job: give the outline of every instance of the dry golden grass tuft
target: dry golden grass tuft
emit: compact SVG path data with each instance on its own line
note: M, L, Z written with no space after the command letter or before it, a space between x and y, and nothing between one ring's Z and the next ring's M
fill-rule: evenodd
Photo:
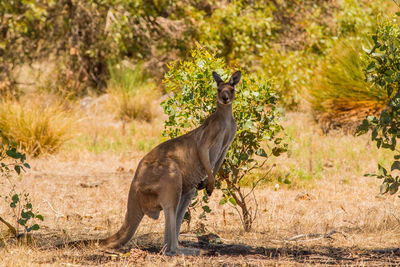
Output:
M0 247L0 266L29 265L123 265L146 266L231 266L239 264L258 265L299 265L308 264L331 265L398 265L400 261L398 246L400 239L400 218L398 214L398 204L392 196L378 195L379 180L364 177L363 173L375 171L377 161L384 162L390 156L374 148L367 138L337 133L323 135L307 114L290 113L284 123L286 127L292 152L276 160L276 176L289 173L290 185L277 182L280 186L276 189L275 182L255 191L260 214L254 223L254 230L249 233L243 231L238 216L232 207L218 205L221 195L216 191L212 196L210 205L212 212L205 218L199 219L200 211L193 212L191 225L184 224L181 239L185 245L205 247L208 255L192 257L186 256L166 257L158 253L162 246L164 222L163 215L157 222L145 217L132 241L123 250L104 250L91 245L78 248L57 248L55 244L73 240L102 238L116 231L121 225L125 211L128 191L134 171L145 152L136 150L91 153L87 150L64 150L59 154L29 161L33 169L21 181L17 182L18 187L29 189L33 198L33 203L45 217L41 230L36 235L34 246L19 246L7 238L7 244ZM220 236L224 245L201 245L197 242L196 233L199 228ZM8 216L6 207L0 204L0 214ZM6 228L0 224L0 237L6 236ZM0 186L0 196L8 189L4 186ZM307 180L299 173L307 173Z
M322 124L323 128L327 133L330 130L344 127L352 131L368 114L377 113L383 109L388 101L386 94L383 90L372 86L365 80L365 76L363 70L367 65L362 59L362 46L371 47L370 41L366 40L362 40L354 38L353 40L343 40L339 41L323 64L315 72L315 77L312 85L307 89L310 95L309 99L318 121Z
M109 108L115 113L117 118L123 120L130 121L134 119L138 120L142 120L148 122L152 122L157 115L157 100L161 97L157 90L151 87L133 92L128 92L115 88L109 90L110 98Z
M14 143L24 151L29 154L35 156L45 153L55 153L65 142L71 138L71 129L74 123L74 119L70 112L66 110L64 105L61 101L57 101L50 103L45 102L35 96L30 96L18 101L15 100L5 99L0 102L0 124L2 143Z
M127 63L110 67L110 73L111 77L108 84L109 104L109 109L115 113L116 118L124 121L139 120L143 120L147 122L152 122L158 115L158 101L161 95L156 86L152 84L146 76L141 66L142 65L131 66Z

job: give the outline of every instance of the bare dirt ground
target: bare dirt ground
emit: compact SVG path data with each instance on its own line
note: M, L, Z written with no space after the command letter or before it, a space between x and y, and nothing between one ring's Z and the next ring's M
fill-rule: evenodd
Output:
M199 211L194 212L190 226L184 224L180 240L182 245L202 249L201 256L181 256L169 257L161 255L164 224L163 217L156 221L144 218L134 238L121 250L106 250L93 245L64 246L68 242L78 240L92 240L105 237L118 229L123 219L128 191L135 168L144 153L140 152L107 153L65 152L43 158L29 160L32 168L16 185L30 192L34 205L45 218L40 230L34 234L34 245L16 245L15 240L8 238L6 228L0 224L0 235L5 241L0 246L0 266L35 266L40 265L63 266L99 265L158 266L265 266L273 265L290 266L316 265L387 266L400 266L400 219L398 199L392 196L378 195L379 181L361 174L375 170L377 158L384 161L384 157L364 138L341 135L321 136L302 114L289 114L286 122L288 133L295 140L291 145L292 153L277 160L276 175L288 172L293 174L291 186L282 185L276 189L274 180L256 191L259 212L252 231L248 233L243 231L239 217L232 207L218 204L222 193L217 191L212 195L210 205L212 212L204 219L199 218ZM313 160L314 178L309 181L301 178L302 165L309 166L309 156ZM218 235L222 243L209 242L196 234L203 228L206 234L212 233ZM1 204L0 214L11 219L6 206ZM0 195L7 192L7 185L0 184ZM307 153L307 146L301 143L307 141L311 150Z

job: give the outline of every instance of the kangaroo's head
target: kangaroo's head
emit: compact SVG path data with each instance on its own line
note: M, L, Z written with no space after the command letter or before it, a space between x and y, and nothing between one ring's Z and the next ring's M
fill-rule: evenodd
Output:
M238 84L241 78L241 72L237 70L231 77L228 82L224 83L220 76L215 72L212 73L213 77L217 84L218 89L217 98L218 103L222 104L223 105L231 105L235 97L235 91L234 86Z

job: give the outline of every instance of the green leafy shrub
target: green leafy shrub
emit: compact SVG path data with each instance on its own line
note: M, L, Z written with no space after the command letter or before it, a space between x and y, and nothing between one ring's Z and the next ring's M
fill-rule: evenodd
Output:
M389 9L390 1L382 0L368 1L370 0L346 0L341 2L340 7L335 11L334 16L334 20L336 27L336 34L338 37L355 36L363 36L369 33L376 28L376 17L383 12Z
M247 74L243 74L241 82L236 88L236 99L233 106L234 117L237 124L237 131L236 136L228 152L221 169L216 177L217 181L216 187L222 190L223 196L219 204L229 203L240 208L240 216L245 230L249 232L254 219L257 214L257 210L253 210L248 205L248 200L253 196L242 187L241 180L255 169L263 167L270 155L277 156L286 150L286 146L281 144L281 139L277 135L283 130L279 123L279 114L275 107L277 99L268 82L262 81ZM199 48L192 51L190 60L172 63L169 67L169 71L166 73L164 82L168 91L173 91L175 95L161 103L168 118L165 122L165 128L163 135L171 138L176 137L200 125L216 108L216 85L212 78L212 71L216 71L226 81L230 76L223 59L215 57L204 48ZM262 176L253 180L250 192L252 192L259 182L266 177ZM266 152L263 145L265 141L270 147ZM208 206L202 206L205 211L209 211Z
M400 29L397 19L383 21L379 26L376 32L372 37L374 44L372 50L367 52L367 65L364 70L368 81L375 87L382 91L386 98L386 107L381 113L376 116L368 116L358 128L357 131L359 135L364 134L371 130L371 138L376 144L378 148L388 149L395 151L394 160L391 165L390 171L384 166L378 165L378 174L368 174L368 176L373 176L383 180L380 190L382 194L388 193L395 194L398 190L400 183L400 177L393 171L400 170L400 152L398 146L398 140L400 137L400 90Z
M16 187L13 181L13 176L14 172L19 175L26 169L30 169L30 165L26 161L26 156L12 147L4 147L3 144L0 148L0 175L2 179L1 183L7 181L11 187L8 195L2 196L4 199L11 209L15 223L14 225L13 225L0 216L0 222L4 223L15 238L19 238L22 236L26 236L27 240L30 241L30 232L41 229L38 223L37 225L37 220L43 221L44 219L42 215L35 211L34 212L33 206L29 197L29 193L24 192L19 194L16 190ZM21 236L19 229L22 225L24 232Z
M6 99L0 102L0 127L1 131L0 135L3 144L12 145L20 148L27 153L36 156L45 153L55 153L70 137L70 131L73 124L73 120L62 107L61 104L44 105L34 101L25 103Z
M247 4L247 1L234 1L228 4L221 4L212 12L211 16L203 15L198 18L199 28L199 36L198 40L210 50L216 52L217 56L223 57L229 64L238 63L245 68L250 67L252 63L270 47L270 43L274 38L274 33L278 26L272 17L273 5L264 1L253 1L252 5Z
M294 110L298 108L307 101L307 90L313 77L313 69L315 69L319 61L315 55L301 51L286 51L286 52L270 49L268 53L261 59L262 69L258 71L259 76L268 77L272 82L272 86L279 96L280 100L279 104L290 110Z

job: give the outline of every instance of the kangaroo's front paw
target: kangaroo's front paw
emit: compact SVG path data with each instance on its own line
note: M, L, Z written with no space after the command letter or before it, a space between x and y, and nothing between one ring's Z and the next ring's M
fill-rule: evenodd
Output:
M206 188L207 184L207 180L205 180L207 179L203 180L198 184L197 189L197 190L201 190L205 188Z
M211 195L214 189L214 183L211 183L207 184L206 189L206 193L207 191L208 196L212 196Z

